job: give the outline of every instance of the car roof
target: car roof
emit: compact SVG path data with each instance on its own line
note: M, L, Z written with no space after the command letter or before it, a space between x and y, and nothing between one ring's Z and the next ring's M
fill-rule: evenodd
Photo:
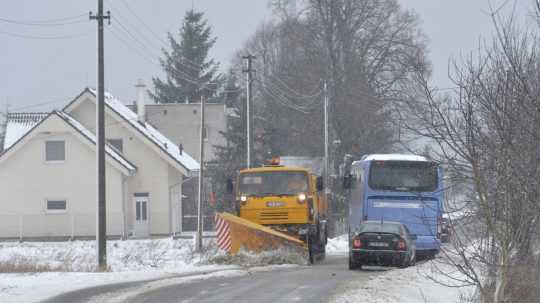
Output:
M387 225L385 224L392 225L403 225L402 223L393 221L382 221L382 222L378 220L370 220L362 222L362 224L380 224Z

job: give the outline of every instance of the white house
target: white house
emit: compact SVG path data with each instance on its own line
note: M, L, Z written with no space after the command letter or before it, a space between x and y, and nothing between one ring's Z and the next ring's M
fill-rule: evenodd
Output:
M8 115L4 150L0 156L0 238L75 237L94 237L96 230L96 191L95 120L96 96L94 90L86 89L62 110L49 113L21 113ZM107 220L107 232L109 236L144 237L151 235L168 235L181 232L182 183L198 173L199 163L144 120L144 94L139 94L140 115L136 114L111 95L106 94L106 137L108 144L106 148Z

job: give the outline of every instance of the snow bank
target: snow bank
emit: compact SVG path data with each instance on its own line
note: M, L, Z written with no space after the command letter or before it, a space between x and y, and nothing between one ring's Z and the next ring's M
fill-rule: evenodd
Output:
M343 235L329 239L327 244L326 249L327 254L332 255L340 255L347 254L348 252L348 236L349 235L345 234Z
M192 239L181 239L175 240L168 238L163 239L116 241L108 241L107 248L109 270L114 272L123 271L158 270L166 270L170 271L183 270L188 266L195 265L202 258L194 253ZM96 252L95 241L69 241L67 242L46 242L0 243L0 263L20 263L35 264L41 267L47 267L55 271L94 271L96 267ZM208 239L204 246L213 246L209 241L214 241Z
M307 254L297 249L280 248L280 249L258 253L241 250L235 255L231 256L224 254L218 254L212 257L207 260L208 264L231 264L243 266L248 266L281 265L307 265L308 261Z
M93 272L96 267L96 252L95 241L43 242L16 242L0 243L0 271L3 263L18 266L26 270L33 268L54 272L8 273L0 273L0 302L37 302L67 292L107 284L148 280L158 280L150 285L158 286L217 276L247 274L254 271L272 270L305 264L302 258L286 251L280 250L256 254L244 252L232 257L217 249L213 239L205 239L203 254L194 253L193 239L167 239L107 241L107 249L109 272L101 273ZM177 277L187 275L191 277Z
M441 262L437 260L423 262L419 263L415 266L404 269L386 269L377 275L372 275L371 279L367 282L353 282L346 286L344 292L332 299L332 303L351 303L355 302L378 303L448 303L467 302L467 299L472 297L474 291L474 287L449 287L445 285L456 286L456 281L448 278L446 274L458 275L452 267Z

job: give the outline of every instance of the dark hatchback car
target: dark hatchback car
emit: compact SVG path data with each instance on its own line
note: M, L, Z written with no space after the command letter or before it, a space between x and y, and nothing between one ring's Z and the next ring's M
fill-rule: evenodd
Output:
M359 227L349 240L349 269L360 269L364 265L396 266L401 267L407 267L416 263L416 250L415 243L416 235L412 235L404 224L397 222L365 221Z

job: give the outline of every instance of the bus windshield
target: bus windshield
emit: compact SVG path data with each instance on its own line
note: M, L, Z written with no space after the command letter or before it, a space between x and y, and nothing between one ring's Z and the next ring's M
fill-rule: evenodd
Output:
M369 177L369 185L372 189L377 190L408 191L414 191L431 192L436 190L438 181L437 172L437 165L432 162L397 161L374 161L371 165Z
M262 196L277 195L295 195L301 193L306 193L308 189L308 181L307 174L303 172L284 171L274 172L267 172L245 173L240 175L239 182L239 187L238 189L241 194L248 195Z

